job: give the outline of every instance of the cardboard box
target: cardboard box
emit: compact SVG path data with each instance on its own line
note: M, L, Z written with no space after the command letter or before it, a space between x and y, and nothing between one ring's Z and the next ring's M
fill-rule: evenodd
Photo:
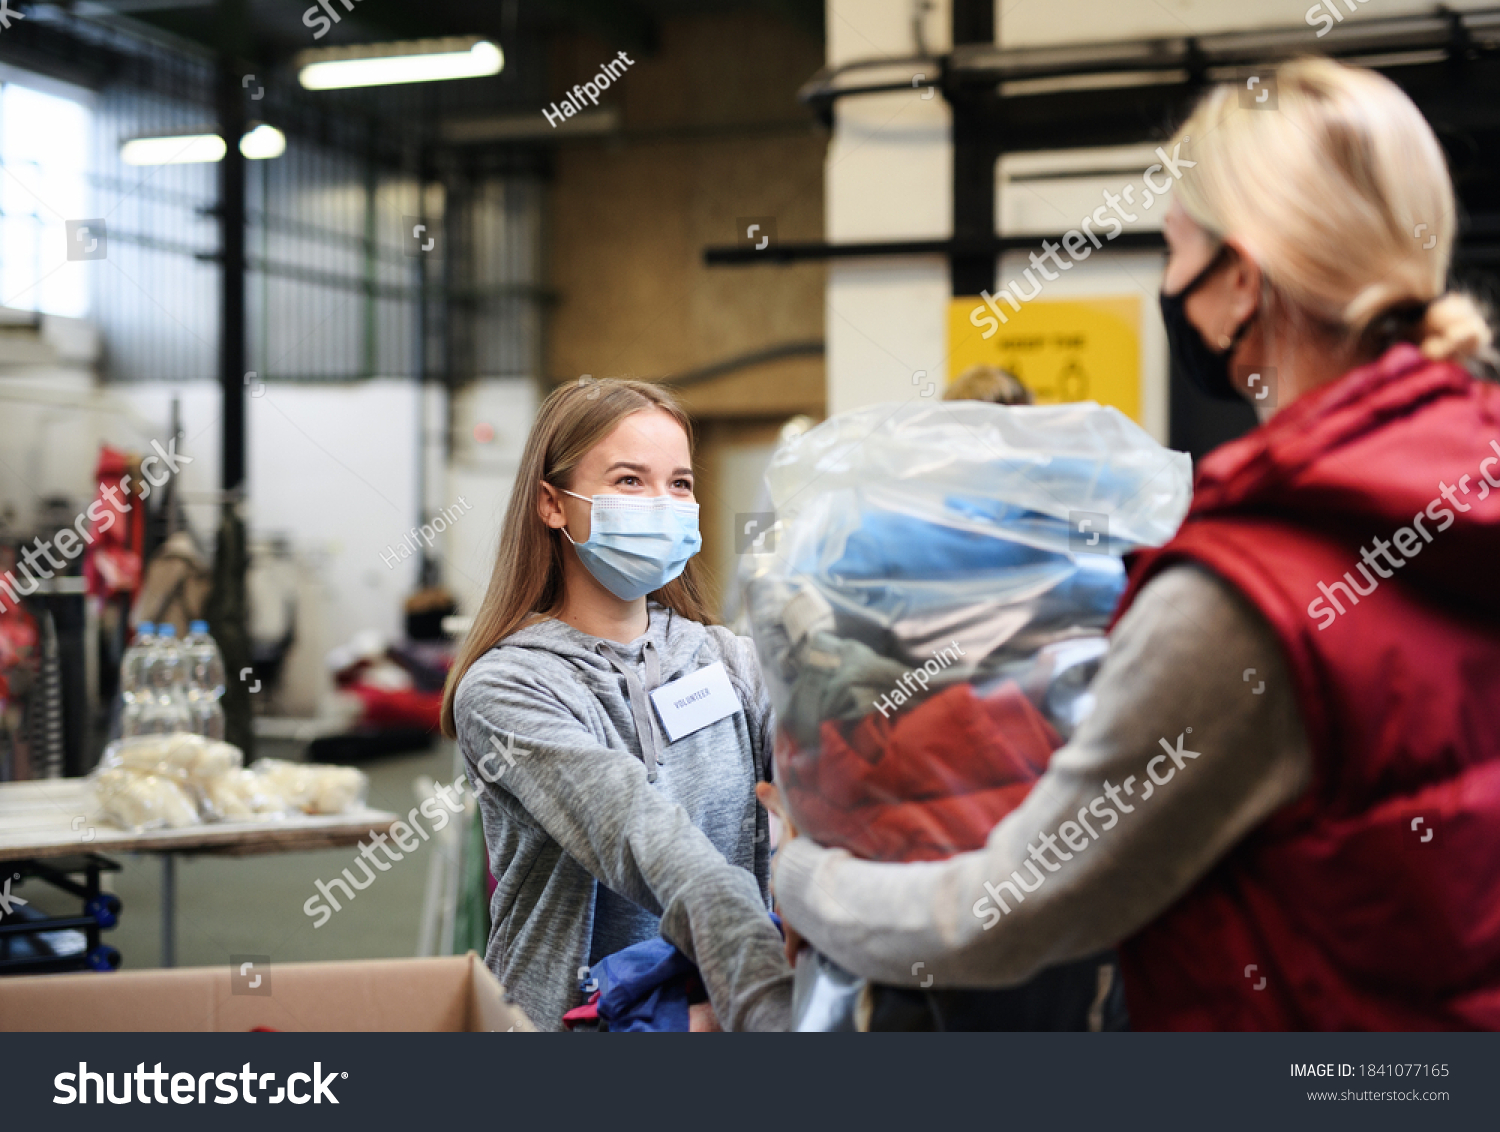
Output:
M519 1007L505 1002L502 987L473 951L462 957L256 965L115 972L41 975L0 978L0 1031L97 1031L244 1032L259 1028L286 1031L534 1032L535 1028Z

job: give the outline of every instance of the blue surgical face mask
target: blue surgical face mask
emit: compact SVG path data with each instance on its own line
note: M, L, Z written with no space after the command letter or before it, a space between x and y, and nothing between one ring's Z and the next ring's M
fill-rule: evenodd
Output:
M564 526L563 534L572 542L581 561L594 577L615 596L627 602L656 591L678 577L703 544L698 528L699 504L665 496L649 498L616 494L600 494L589 498L565 489L558 489L591 504L591 526L589 538L581 545L571 538Z

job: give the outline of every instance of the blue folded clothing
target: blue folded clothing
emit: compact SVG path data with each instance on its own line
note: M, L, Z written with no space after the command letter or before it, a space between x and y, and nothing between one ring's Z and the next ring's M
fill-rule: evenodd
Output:
M687 1032L690 1028L689 1012L690 996L695 990L697 1001L704 999L697 968L680 950L660 937L634 944L600 960L590 968L589 975L598 981L599 998L597 1004L599 1015L611 1032ZM781 931L780 917L773 913L769 919Z
M857 516L857 525L843 540L842 553L823 570L826 577L839 580L884 579L936 579L973 575L977 572L1054 563L1060 566L1071 565L1068 554L1042 549L1010 536L1046 524L1054 540L1065 543L1067 532L1066 524L1032 513L1018 513L1010 530L979 531L914 517L900 512L868 510Z
M635 1032L685 1032L689 1030L689 976L696 976L696 967L683 953L666 941L658 938L629 946L597 962L589 971L599 981L598 1011L610 1031Z

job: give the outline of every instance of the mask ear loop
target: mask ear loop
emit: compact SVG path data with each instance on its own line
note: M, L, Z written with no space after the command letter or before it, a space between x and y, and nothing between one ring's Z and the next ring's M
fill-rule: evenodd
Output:
M1257 305L1242 323L1232 336L1221 336L1221 346L1224 351L1227 362L1250 329L1260 317L1262 311L1268 308L1272 299L1270 281L1262 274L1262 288L1260 298ZM1262 344L1268 355L1274 342L1273 335L1274 322L1267 321L1265 333ZM1231 384L1233 384L1233 376L1231 372Z
M1219 335L1217 344L1221 352L1227 356L1232 354L1258 317L1266 300L1265 291L1266 281L1262 275L1263 289L1261 298L1256 307L1239 326L1232 335ZM1231 247L1225 242L1221 242L1218 250L1210 261L1204 268L1178 295L1184 299L1197 288L1215 271Z
M1228 244L1221 241L1216 252L1198 273L1185 285L1177 292L1166 296L1170 299L1185 300L1216 270L1228 249Z
M542 480L538 481L543 485L586 502L593 503L588 497L582 496L567 489L561 488ZM572 545L577 546L576 540L573 540L569 532L565 523L564 527L558 528Z

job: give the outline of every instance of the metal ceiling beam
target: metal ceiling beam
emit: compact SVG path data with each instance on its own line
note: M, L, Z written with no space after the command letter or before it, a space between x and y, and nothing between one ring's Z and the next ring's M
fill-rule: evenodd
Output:
M943 91L951 97L961 91L998 91L1000 84L1180 71L1195 82L1212 72L1271 64L1313 52L1376 66L1393 66L1400 56L1415 56L1425 52L1447 52L1459 55L1491 53L1500 49L1500 7L1479 10L1410 17L1366 17L1344 24L1328 39L1314 39L1308 25L1277 29L1237 31L1190 37L1182 36L1049 46L1007 48L988 43L961 43L939 60L868 59L821 70L803 86L798 98L824 115L838 98L908 87L914 73L926 69L929 83L934 66L941 63Z
M502 18L500 8L487 5L456 5L439 0L415 6L402 0L352 0L354 8L346 13L341 3L334 8L342 17L325 45L432 38L436 36L478 34L500 38ZM216 17L214 0L87 0L74 8L77 15L105 20L127 18L136 25L157 29L213 51L223 50L223 31ZM300 49L313 46L312 32L299 22L302 5L289 3L285 9L252 12L238 33L243 39L232 47L241 58L279 60Z
M248 20L248 0L218 0L217 17L223 45L216 69L216 107L219 133L225 142L225 153L217 167L219 191L217 205L220 233L221 278L220 379L222 401L221 488L228 494L243 487L246 469L246 404L245 400L246 324L245 291L246 161L237 144L247 128L245 99L240 80L242 68L233 46L243 41Z
M1364 17L1341 26L1333 37L1311 41L1308 24L1279 29L1235 31L1192 37L1174 37L1023 48L1002 48L991 43L956 46L950 57L950 72L953 83L971 85L1074 76L1178 69L1191 71L1227 67L1252 67L1309 54L1315 42L1318 53L1342 59L1469 47L1485 50L1500 48L1500 8L1411 17Z
M894 256L937 255L983 260L992 273L995 258L1008 251L1035 249L1044 237L1041 233L1021 236L996 236L965 238L901 240L845 243L810 242L776 244L760 250L745 246L718 246L706 248L702 254L706 266L743 266L772 263L779 264L836 259L875 258ZM1155 231L1125 231L1110 241L1115 249L1159 249L1165 245L1160 233ZM1047 234L1047 238L1061 239L1062 233Z

